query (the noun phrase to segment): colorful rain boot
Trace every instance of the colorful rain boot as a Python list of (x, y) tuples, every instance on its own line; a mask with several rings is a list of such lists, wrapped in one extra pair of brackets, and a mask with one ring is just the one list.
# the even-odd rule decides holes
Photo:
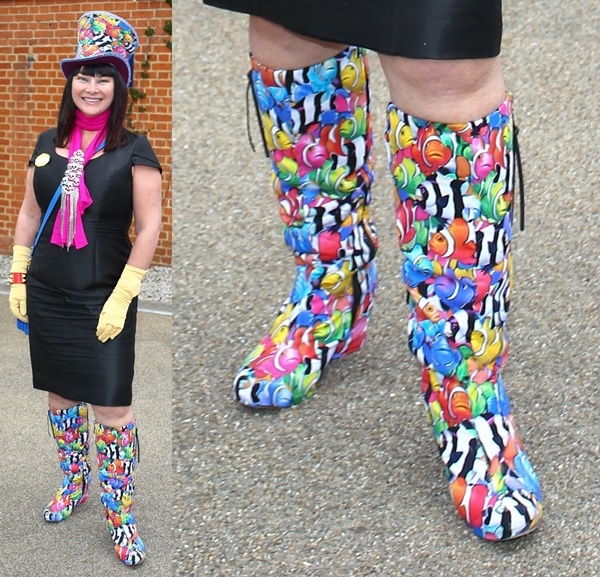
[(534, 529), (542, 513), (540, 484), (518, 438), (501, 376), (508, 350), (506, 324), (511, 286), (511, 226), (514, 170), (512, 104), (508, 96), (499, 109), (478, 121), (453, 125), (424, 121), (400, 112), (394, 105), (389, 104), (386, 135), (391, 169), (397, 190), (396, 217), (399, 242), (404, 257), (403, 277), (408, 289), (410, 307), (409, 346), (423, 366), (422, 392), (449, 481), (452, 498), (459, 513), (479, 537), (490, 540), (505, 540), (521, 536)]
[(314, 394), (317, 382), (329, 361), (359, 350), (364, 341), (377, 279), (374, 257), (377, 249), (376, 233), (369, 217), (370, 189), (373, 177), (370, 151), (372, 141), (368, 79), (368, 64), (364, 51), (350, 46), (338, 55), (318, 64), (300, 70), (271, 70), (253, 60), (250, 74), (255, 100), (263, 130), (264, 142), (272, 163), (274, 187), (278, 199), (286, 243), (294, 251), (297, 269), (294, 286), (268, 333), (248, 357), (234, 381), (234, 397), (243, 404), (254, 407), (288, 407), (299, 403)]
[(87, 404), (81, 403), (73, 407), (62, 410), (50, 409), (48, 413), (53, 435), (57, 443), (60, 466), (64, 473), (62, 485), (44, 511), (44, 519), (49, 522), (59, 522), (68, 518), (76, 506), (84, 503), (87, 499), (91, 477), (88, 456), (89, 449), (88, 432), (88, 409)]
[(101, 499), (117, 556), (123, 564), (130, 566), (142, 563), (146, 554), (146, 549), (138, 532), (133, 514), (134, 472), (137, 462), (138, 447), (136, 426), (134, 421), (119, 429), (106, 427), (96, 422), (94, 426), (97, 452), (98, 471), (102, 489)]

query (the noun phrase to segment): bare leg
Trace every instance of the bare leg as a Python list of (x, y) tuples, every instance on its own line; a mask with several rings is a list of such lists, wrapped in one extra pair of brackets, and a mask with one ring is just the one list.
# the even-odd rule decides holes
[(300, 35), (292, 32), (278, 25), (258, 17), (251, 16), (249, 28), (249, 44), (252, 55), (262, 64), (270, 68), (283, 69), (295, 69), (305, 67), (327, 59), (339, 53), (345, 46)]
[(132, 406), (114, 407), (92, 405), (96, 421), (106, 427), (117, 428), (122, 428), (133, 420)]
[(426, 120), (448, 123), (457, 123), (470, 121), (484, 116), (497, 108), (505, 97), (505, 88), (500, 65), (500, 58), (465, 60), (419, 60), (392, 56), (380, 55), (380, 61), (388, 83), (392, 102), (404, 112)]
[(72, 407), (78, 404), (79, 402), (74, 400), (68, 399), (60, 396), (54, 393), (48, 393), (48, 404), (51, 409), (56, 410), (64, 410)]
[[(391, 99), (397, 107), (406, 112), (425, 119), (448, 123), (463, 122), (484, 116), (497, 107), (504, 100), (505, 90), (499, 58), (467, 60), (426, 60), (380, 55), (380, 61), (387, 79)], [(250, 17), (249, 38), (250, 51), (259, 62), (271, 68), (296, 69), (320, 62), (340, 52), (345, 46), (300, 35), (259, 17)]]
[[(94, 413), (95, 419), (104, 426), (118, 428), (124, 426), (133, 420), (132, 406), (116, 407), (112, 407), (92, 405)], [(67, 399), (54, 393), (49, 393), (49, 398), (48, 402), (51, 409), (58, 410), (63, 410), (77, 405), (78, 401)]]

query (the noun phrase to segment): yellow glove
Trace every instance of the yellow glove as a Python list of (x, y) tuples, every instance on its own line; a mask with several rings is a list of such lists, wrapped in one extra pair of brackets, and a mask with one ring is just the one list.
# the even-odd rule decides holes
[(112, 293), (106, 302), (99, 317), (96, 334), (99, 340), (104, 343), (109, 339), (113, 339), (120, 334), (124, 326), (127, 313), (130, 304), (133, 298), (139, 294), (142, 280), (146, 274), (146, 270), (140, 269), (126, 264), (120, 278)]
[(10, 311), (16, 318), (24, 322), (28, 322), (26, 299), (26, 275), (30, 261), (31, 248), (20, 245), (13, 245), (13, 258), (11, 268), (9, 300)]

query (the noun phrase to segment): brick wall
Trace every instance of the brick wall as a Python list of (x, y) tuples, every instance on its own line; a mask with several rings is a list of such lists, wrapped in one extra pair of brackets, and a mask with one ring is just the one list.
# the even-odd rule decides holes
[[(147, 135), (163, 167), (163, 228), (153, 264), (161, 266), (171, 266), (172, 209), (171, 195), (171, 51), (164, 43), (172, 39), (163, 29), (166, 22), (171, 19), (171, 8), (166, 0), (158, 0), (74, 2), (63, 0), (1, 0), (0, 5), (0, 254), (10, 254), (16, 219), (23, 197), (27, 162), (40, 132), (55, 125), (65, 80), (59, 68), (59, 60), (74, 57), (77, 41), (77, 20), (83, 12), (100, 8), (120, 15), (132, 24), (138, 33), (140, 44), (135, 57), (134, 88), (146, 94), (144, 98), (133, 101), (133, 111), (129, 118), (133, 130)], [(145, 69), (140, 65), (147, 57), (148, 65)], [(141, 71), (147, 71), (148, 78), (142, 78)], [(155, 31), (155, 35), (147, 34), (150, 28)]]

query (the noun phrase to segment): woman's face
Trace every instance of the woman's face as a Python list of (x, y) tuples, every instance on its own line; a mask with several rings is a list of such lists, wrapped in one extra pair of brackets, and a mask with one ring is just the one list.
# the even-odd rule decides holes
[(79, 73), (73, 78), (72, 87), (72, 98), (77, 108), (87, 116), (93, 117), (103, 112), (109, 108), (112, 103), (114, 95), (114, 78), (107, 76), (90, 76)]

